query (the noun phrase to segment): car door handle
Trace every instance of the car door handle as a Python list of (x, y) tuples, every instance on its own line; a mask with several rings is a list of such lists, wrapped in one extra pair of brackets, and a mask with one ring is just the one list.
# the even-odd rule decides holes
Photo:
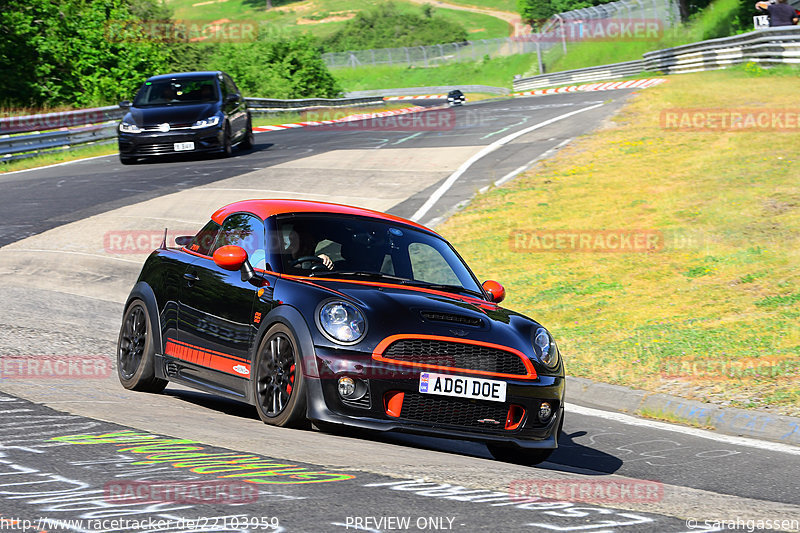
[(183, 277), (187, 280), (191, 282), (194, 282), (199, 281), (200, 278), (195, 274), (193, 273), (185, 273)]

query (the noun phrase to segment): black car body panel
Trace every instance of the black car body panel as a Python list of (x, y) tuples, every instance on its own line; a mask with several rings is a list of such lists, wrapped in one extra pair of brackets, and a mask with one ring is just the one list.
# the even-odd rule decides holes
[[(533, 338), (544, 329), (537, 321), (496, 305), (488, 293), (474, 294), (400, 282), (336, 277), (337, 271), (309, 271), (306, 276), (281, 271), (275, 249), (282, 250), (285, 240), (276, 230), (276, 222), (309, 208), (317, 215), (327, 210), (341, 217), (344, 207), (310, 202), (265, 200), (241, 202), (218, 211), (206, 227), (212, 229), (214, 245), (200, 245), (205, 229), (185, 248), (155, 250), (148, 258), (129, 299), (145, 300), (156, 336), (156, 376), (252, 404), (255, 400), (252, 385), (259, 345), (269, 327), (283, 323), (295, 337), (307, 390), (307, 417), (311, 420), (383, 431), (399, 431), (514, 445), (523, 448), (555, 448), (563, 413), (565, 374), (559, 353), (554, 364), (547, 366), (534, 348)], [(246, 218), (259, 233), (256, 240), (266, 247), (264, 257), (249, 249), (248, 258), (260, 264), (257, 277), (243, 282), (241, 272), (222, 269), (211, 256), (212, 247), (220, 242), (235, 216), (239, 233)], [(476, 378), (505, 383), (506, 399), (499, 401), (423, 393), (421, 382), (433, 375)], [(328, 302), (345, 302), (357, 308), (365, 316), (366, 327), (360, 339), (351, 344), (334, 340), (320, 324), (321, 308)], [(401, 219), (349, 207), (343, 225), (371, 219), (386, 224), (392, 234), (413, 233), (446, 242), (431, 231)], [(367, 389), (361, 397), (348, 401), (337, 390), (337, 382), (345, 375)], [(553, 413), (542, 420), (537, 417), (543, 402), (547, 402)], [(327, 229), (336, 219), (323, 219)]]
[[(118, 143), (120, 156), (126, 159), (164, 155), (225, 152), (228, 140), (233, 147), (247, 140), (251, 126), (251, 117), (243, 97), (231, 78), (222, 71), (166, 74), (148, 78), (140, 88), (132, 104), (124, 106), (127, 110), (118, 127)], [(174, 87), (171, 96), (167, 97), (162, 94), (170, 86)], [(159, 87), (164, 87), (161, 93), (153, 94)]]

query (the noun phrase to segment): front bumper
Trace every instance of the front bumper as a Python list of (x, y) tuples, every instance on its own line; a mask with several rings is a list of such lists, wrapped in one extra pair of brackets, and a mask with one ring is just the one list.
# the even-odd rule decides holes
[[(507, 396), (505, 402), (466, 399), (446, 396), (423, 394), (419, 392), (420, 373), (425, 369), (401, 368), (372, 360), (371, 354), (316, 347), (316, 360), (319, 377), (307, 377), (309, 389), (309, 419), (382, 431), (396, 431), (493, 443), (511, 444), (524, 448), (557, 448), (557, 430), (562, 419), (565, 382), (563, 376), (540, 376), (534, 380), (495, 378), (507, 382)], [(368, 385), (368, 395), (360, 400), (344, 401), (337, 392), (338, 379), (343, 376), (362, 380)], [(539, 421), (538, 414), (540, 405), (544, 400), (551, 404), (553, 413), (546, 421)], [(401, 393), (401, 399), (391, 407), (386, 402)], [(480, 377), (465, 371), (454, 375)]]
[[(218, 126), (199, 129), (184, 129), (161, 132), (146, 131), (139, 134), (118, 132), (118, 143), (120, 155), (131, 157), (148, 157), (152, 156), (217, 152), (223, 151), (224, 145), (224, 134), (222, 128)], [(194, 142), (194, 150), (175, 151), (175, 143)]]

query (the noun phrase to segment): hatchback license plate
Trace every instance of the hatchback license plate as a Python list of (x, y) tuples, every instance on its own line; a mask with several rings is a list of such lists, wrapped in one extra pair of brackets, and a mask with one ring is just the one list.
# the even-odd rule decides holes
[(424, 372), (420, 374), (419, 392), (422, 393), (503, 402), (506, 398), (506, 383), (502, 381)]
[(181, 143), (174, 143), (174, 150), (177, 151), (187, 151), (194, 150), (195, 147), (194, 142), (185, 142)]

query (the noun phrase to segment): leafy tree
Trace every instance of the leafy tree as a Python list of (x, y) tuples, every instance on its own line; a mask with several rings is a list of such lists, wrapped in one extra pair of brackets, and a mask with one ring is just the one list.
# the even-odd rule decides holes
[(293, 37), (273, 38), (264, 35), (252, 42), (220, 44), (215, 54), (208, 63), (210, 68), (224, 70), (230, 74), (244, 93), (250, 96), (280, 98), (336, 97), (341, 93), (341, 89), (322, 59), (317, 45), (314, 39), (307, 35), (298, 35)]
[(66, 105), (86, 106), (106, 103), (129, 96), (141, 82), (142, 74), (160, 70), (167, 64), (168, 50), (145, 33), (133, 11), (138, 10), (143, 16), (157, 16), (160, 12), (157, 4), (150, 0), (64, 0), (57, 2), (46, 0), (7, 0), (7, 6), (0, 14), (0, 68), (5, 74), (0, 93), (0, 100), (11, 105)]
[(344, 24), (342, 28), (323, 41), (324, 48), (328, 51), (342, 51), (392, 47), (415, 46), (467, 41), (467, 31), (461, 26), (434, 14), (430, 6), (424, 7), (421, 12), (401, 10), (395, 3), (389, 2), (361, 12)]

